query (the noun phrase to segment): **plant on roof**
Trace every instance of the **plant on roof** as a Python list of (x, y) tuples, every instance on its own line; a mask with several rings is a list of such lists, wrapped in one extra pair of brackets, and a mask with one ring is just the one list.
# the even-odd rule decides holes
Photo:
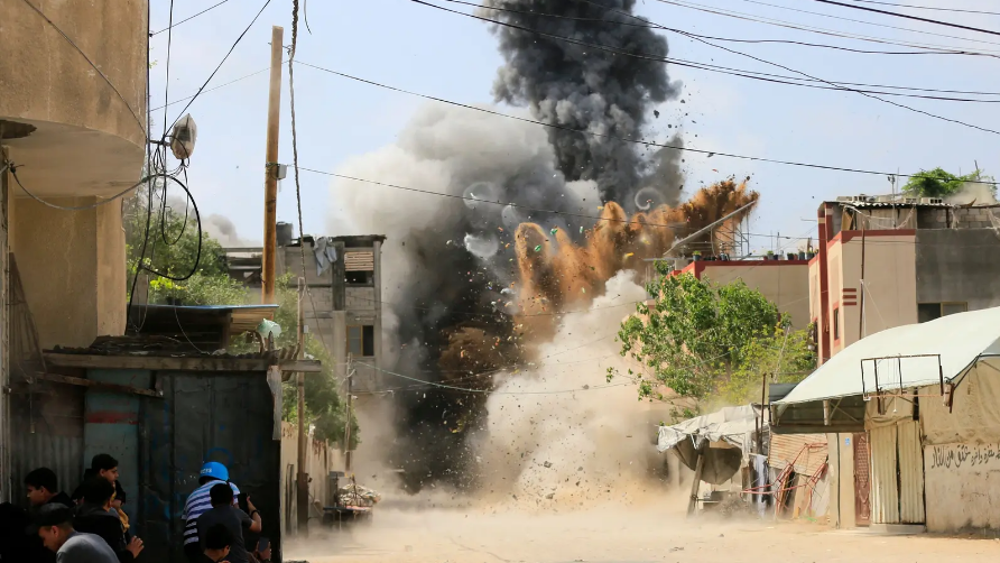
[(981, 169), (966, 175), (956, 175), (939, 168), (929, 170), (923, 170), (912, 176), (902, 188), (903, 193), (915, 197), (934, 197), (945, 198), (959, 193), (967, 184), (982, 183), (988, 185), (991, 192), (996, 196), (996, 186), (992, 177), (985, 175)]

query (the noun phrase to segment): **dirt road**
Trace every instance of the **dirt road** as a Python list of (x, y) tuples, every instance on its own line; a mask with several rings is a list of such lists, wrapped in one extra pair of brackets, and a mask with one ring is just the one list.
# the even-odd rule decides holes
[(989, 539), (964, 539), (923, 536), (889, 537), (828, 529), (819, 524), (749, 521), (687, 520), (675, 511), (611, 508), (586, 512), (529, 514), (522, 511), (485, 510), (381, 511), (370, 528), (344, 533), (326, 534), (314, 533), (307, 544), (289, 545), (285, 560), (307, 560), (313, 563), (365, 562), (454, 563), (568, 563), (573, 562), (604, 563), (674, 562), (681, 563), (759, 563), (763, 561), (896, 563), (993, 562), (1000, 559), (1000, 541)]

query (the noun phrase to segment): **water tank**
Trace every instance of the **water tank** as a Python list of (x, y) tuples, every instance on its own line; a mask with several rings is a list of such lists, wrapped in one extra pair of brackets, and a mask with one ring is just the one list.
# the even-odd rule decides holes
[(283, 222), (276, 222), (276, 242), (278, 247), (285, 247), (291, 244), (293, 236), (293, 226), (291, 223)]

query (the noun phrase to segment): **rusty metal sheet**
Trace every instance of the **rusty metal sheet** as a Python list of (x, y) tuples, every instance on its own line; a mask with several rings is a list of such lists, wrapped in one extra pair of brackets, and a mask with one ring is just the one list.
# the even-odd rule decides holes
[(871, 443), (870, 453), (872, 469), (872, 521), (881, 524), (900, 524), (897, 446), (898, 426), (889, 426), (874, 428), (870, 431)]
[(925, 520), (923, 457), (923, 450), (921, 442), (919, 422), (915, 421), (909, 421), (898, 424), (898, 447), (900, 514), (900, 521), (905, 524), (923, 524)]
[(83, 390), (72, 386), (44, 383), (36, 383), (29, 388), (20, 386), (11, 398), (11, 479), (10, 483), (12, 500), (20, 504), (24, 504), (23, 478), (32, 470), (41, 467), (48, 467), (56, 473), (59, 487), (70, 494), (78, 484), (82, 476), (84, 463), (83, 412)]
[(819, 472), (829, 458), (827, 441), (825, 435), (819, 434), (791, 434), (781, 435), (775, 434), (770, 437), (768, 463), (769, 467), (780, 470), (793, 462), (795, 472), (801, 475), (813, 476)]

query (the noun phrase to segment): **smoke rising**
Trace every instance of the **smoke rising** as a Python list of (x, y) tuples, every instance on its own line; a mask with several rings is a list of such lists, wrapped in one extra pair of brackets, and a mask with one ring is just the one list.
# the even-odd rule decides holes
[[(620, 139), (643, 139), (643, 129), (655, 105), (676, 96), (678, 89), (668, 81), (666, 65), (648, 59), (666, 57), (668, 51), (666, 39), (630, 16), (635, 0), (486, 0), (481, 13), (503, 24), (493, 27), (506, 65), (500, 68), (493, 88), (496, 100), (528, 107), (536, 120), (563, 128), (549, 128), (548, 135), (556, 155), (558, 168), (568, 180), (596, 180), (603, 199), (621, 202), (631, 210), (632, 196), (643, 183), (653, 181), (664, 198), (655, 203), (676, 203), (680, 184), (669, 183), (680, 178), (670, 154), (661, 153), (652, 161), (643, 160), (635, 150), (635, 144)], [(583, 135), (572, 130), (587, 131), (598, 135)], [(601, 45), (601, 50), (578, 44)], [(647, 178), (648, 170), (656, 173)]]

